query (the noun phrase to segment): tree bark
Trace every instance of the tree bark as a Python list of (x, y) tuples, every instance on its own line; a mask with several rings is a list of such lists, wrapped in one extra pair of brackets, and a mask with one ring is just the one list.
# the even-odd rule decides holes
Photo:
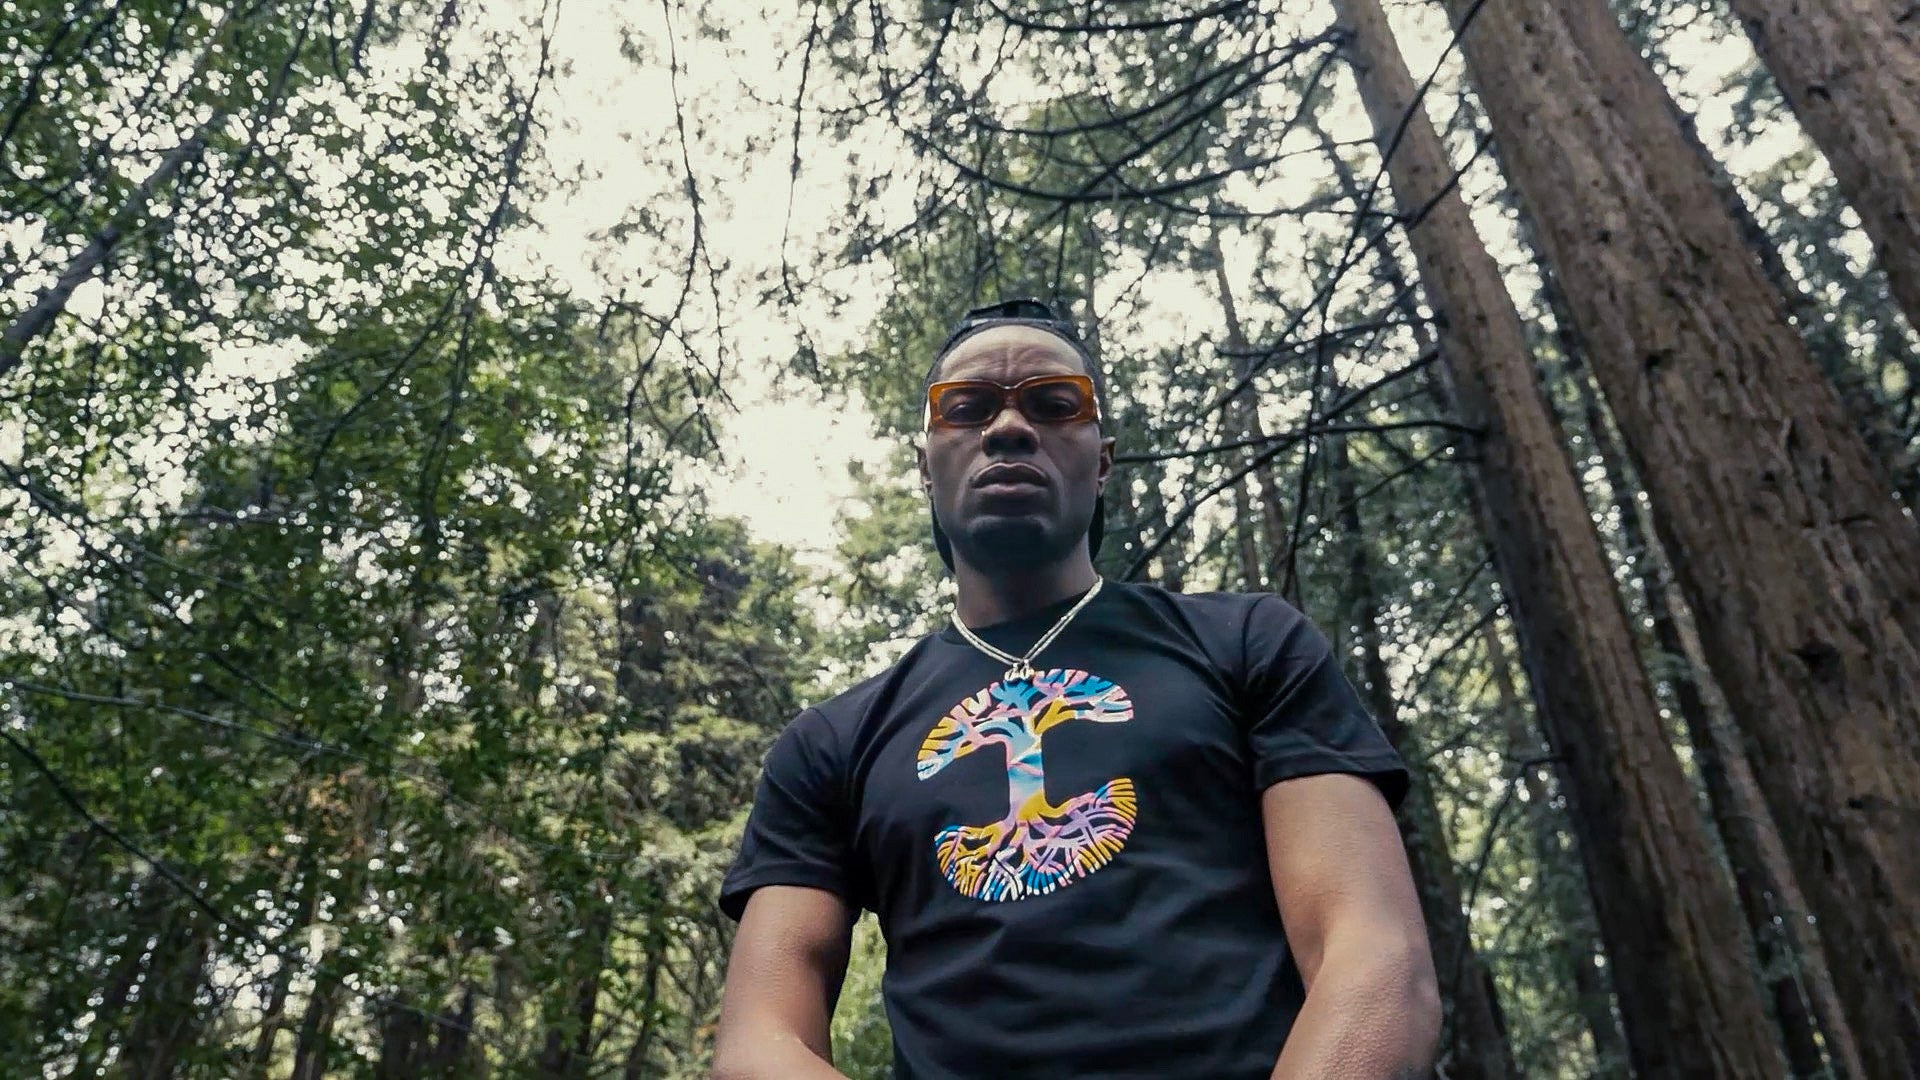
[[(1920, 816), (1920, 738), (1912, 708), (1920, 693), (1920, 541), (1806, 349), (1672, 116), (1670, 100), (1600, 0), (1509, 0), (1484, 7), (1462, 37), (1467, 62), (1517, 187), (1530, 206), (1632, 460), (1647, 489), (1657, 530), (1697, 624), (1711, 665), (1748, 740), (1752, 761), (1831, 955), (1858, 958), (1833, 973), (1872, 1076), (1920, 1073), (1920, 846), (1911, 841)], [(1456, 23), (1477, 6), (1470, 0), (1445, 0)]]
[(623, 1080), (641, 1080), (651, 1048), (656, 1018), (661, 965), (662, 944), (657, 933), (651, 930), (642, 943), (646, 950), (647, 962), (642, 982), (645, 988), (640, 1009), (640, 1027), (624, 1061)]
[(1815, 1032), (1811, 1006), (1797, 978), (1798, 961), (1776, 923), (1779, 876), (1790, 871), (1769, 864), (1761, 834), (1775, 827), (1763, 803), (1745, 801), (1730, 777), (1741, 752), (1715, 726), (1697, 675), (1688, 662), (1664, 583), (1659, 579), (1639, 510), (1599, 403), (1576, 354), (1568, 357), (1569, 376), (1579, 395), (1589, 435), (1612, 495), (1624, 545), (1635, 558), (1635, 579), (1643, 597), (1656, 648), (1670, 666), (1667, 682), (1692, 747), (1694, 764), (1706, 792), (1709, 810), (1725, 850), (1792, 1073), (1796, 1077), (1820, 1077), (1827, 1068)]
[(1689, 146), (1708, 169), (1710, 180), (1774, 291), (1781, 297), (1786, 314), (1800, 333), (1811, 358), (1832, 383), (1851, 422), (1866, 445), (1883, 483), (1903, 493), (1911, 505), (1914, 480), (1907, 459), (1906, 441), (1891, 410), (1877, 400), (1869, 384), (1871, 377), (1852, 357), (1843, 327), (1824, 320), (1818, 301), (1792, 273), (1770, 234), (1752, 211), (1728, 170), (1710, 154), (1700, 137), (1696, 120), (1668, 97), (1669, 110)]
[[(1594, 1080), (1611, 1080), (1623, 1076), (1628, 1057), (1613, 1006), (1613, 992), (1595, 961), (1603, 955), (1591, 909), (1577, 898), (1588, 891), (1584, 871), (1572, 863), (1560, 842), (1560, 829), (1550, 809), (1550, 794), (1537, 765), (1520, 769), (1523, 786), (1531, 798), (1526, 811), (1541, 866), (1580, 878), (1578, 890), (1570, 896), (1565, 890), (1547, 889), (1556, 923), (1564, 929), (1559, 940), (1563, 973), (1572, 987), (1575, 1007), (1589, 1031), (1595, 1057)], [(1490, 623), (1485, 632), (1502, 721), (1509, 740), (1508, 754), (1515, 759), (1535, 758), (1539, 749), (1520, 708), (1497, 632)], [(1381, 277), (1396, 298), (1422, 356), (1438, 352), (1434, 326), (1424, 320), (1415, 295), (1390, 244), (1382, 244)], [(1304, 123), (1318, 138), (1339, 180), (1351, 194), (1364, 190), (1332, 139), (1311, 116)], [(1453, 411), (1452, 399), (1432, 370), (1421, 373), (1428, 393), (1443, 412)], [(1491, 528), (1476, 488), (1469, 482), (1463, 488), (1484, 537)]]
[[(295, 966), (283, 956), (279, 968), (272, 977), (272, 988), (261, 1018), (253, 1047), (248, 1058), (254, 1075), (265, 1076), (272, 1058), (273, 1046), (278, 1033), (285, 1024), (285, 1010)], [(311, 922), (315, 900), (319, 891), (319, 870), (313, 847), (308, 844), (297, 863), (296, 876), (298, 880), (299, 897), (289, 926), (290, 936), (304, 931)]]
[[(1795, 930), (1805, 918), (1799, 895), (1772, 817), (1753, 780), (1750, 764), (1725, 725), (1725, 704), (1681, 630), (1679, 605), (1671, 595), (1662, 569), (1667, 565), (1632, 493), (1637, 489), (1584, 363), (1586, 352), (1553, 271), (1541, 266), (1541, 292), (1555, 320), (1565, 376), (1575, 392), (1591, 444), (1611, 493), (1624, 547), (1631, 556), (1656, 648), (1672, 671), (1666, 681), (1694, 752), (1694, 763), (1707, 794), (1709, 808), (1729, 862), (1794, 1075), (1861, 1076), (1861, 1066), (1818, 944)], [(1740, 222), (1750, 244), (1766, 242), (1750, 215)], [(1723, 201), (1739, 202), (1723, 173), (1715, 178)], [(1534, 227), (1522, 207), (1522, 232), (1531, 244)], [(1822, 1030), (1832, 1062), (1825, 1062), (1815, 1028)], [(1797, 288), (1789, 278), (1773, 278), (1775, 283)], [(1740, 220), (1745, 205), (1728, 206)]]
[(1858, 214), (1895, 298), (1912, 325), (1920, 328), (1920, 7), (1908, 0), (1730, 0), (1730, 5), (1806, 131), (1831, 164), (1840, 191)]
[(1565, 776), (1573, 820), (1607, 953), (1614, 961), (1630, 1055), (1637, 1070), (1651, 1076), (1778, 1076), (1783, 1070), (1773, 1047), (1773, 1028), (1749, 965), (1746, 937), (1734, 891), (1715, 862), (1683, 772), (1660, 724), (1657, 704), (1592, 520), (1537, 383), (1523, 325), (1456, 189), (1445, 150), (1417, 102), (1414, 87), (1377, 0), (1336, 0), (1335, 11), (1351, 37), (1355, 78), (1383, 151), (1400, 213), (1413, 220), (1410, 239), (1426, 292), (1443, 322), (1441, 345), (1450, 394), (1465, 422), (1483, 430), (1474, 480), (1546, 729)]
[[(1519, 770), (1522, 787), (1529, 794), (1526, 815), (1542, 873), (1578, 878), (1576, 890), (1546, 888), (1556, 925), (1563, 928), (1557, 943), (1562, 972), (1572, 989), (1574, 1006), (1588, 1031), (1595, 1059), (1591, 1075), (1596, 1080), (1616, 1080), (1626, 1075), (1628, 1055), (1614, 1006), (1614, 992), (1600, 965), (1605, 953), (1590, 904), (1590, 893), (1584, 870), (1562, 844), (1560, 818), (1552, 810), (1552, 795), (1539, 765), (1525, 765)], [(1521, 708), (1507, 657), (1496, 627), (1490, 622), (1483, 634), (1510, 758), (1519, 762), (1537, 758), (1542, 749)], [(1434, 329), (1420, 320), (1422, 314), (1396, 257), (1382, 259), (1382, 277), (1398, 298), (1422, 356), (1435, 351)], [(1339, 178), (1349, 191), (1362, 191), (1328, 135), (1317, 131)], [(1443, 411), (1453, 411), (1452, 399), (1441, 382), (1432, 371), (1423, 373), (1428, 393)], [(1484, 538), (1492, 528), (1475, 487), (1469, 482), (1463, 488)]]
[(318, 974), (298, 1031), (290, 1080), (321, 1080), (326, 1075), (328, 1054), (332, 1039), (331, 1032), (342, 988), (338, 974), (331, 971), (323, 971)]
[[(1782, 1034), (1790, 1066), (1797, 1076), (1818, 1074), (1822, 1049), (1828, 1058), (1824, 1066), (1835, 1080), (1865, 1076), (1859, 1055), (1832, 983), (1828, 962), (1816, 936), (1807, 930), (1806, 907), (1771, 814), (1761, 796), (1744, 751), (1732, 735), (1725, 699), (1714, 684), (1683, 605), (1670, 591), (1671, 567), (1641, 515), (1627, 461), (1585, 367), (1586, 349), (1553, 269), (1540, 264), (1541, 294), (1554, 318), (1556, 342), (1613, 499), (1625, 548), (1636, 562), (1635, 578), (1641, 588), (1656, 649), (1679, 670), (1668, 681), (1693, 748), (1716, 827), (1728, 856)], [(1821, 331), (1812, 297), (1791, 275), (1767, 233), (1745, 204), (1731, 178), (1707, 153), (1691, 117), (1673, 104), (1671, 112), (1688, 141), (1707, 163), (1714, 187), (1775, 289), (1780, 293), (1815, 351), (1845, 348), (1834, 333)], [(1524, 204), (1514, 203), (1524, 244), (1538, 250), (1538, 230)], [(1835, 383), (1870, 447), (1875, 435), (1845, 384)], [(1834, 378), (1834, 367), (1822, 359), (1819, 364)], [(1813, 1027), (1822, 1033), (1822, 1044), (1813, 1043)]]
[(141, 989), (134, 1022), (123, 1043), (114, 1074), (131, 1080), (165, 1080), (175, 1074), (180, 1050), (191, 1040), (202, 1018), (194, 1002), (206, 978), (213, 932), (202, 912), (181, 903), (171, 914), (166, 931), (157, 937)]
[[(1282, 559), (1287, 540), (1282, 495), (1269, 463), (1256, 466), (1235, 490), (1237, 521), (1246, 588), (1252, 592), (1274, 587), (1280, 578), (1278, 561)], [(1209, 246), (1226, 333), (1227, 350), (1234, 356), (1233, 369), (1236, 382), (1246, 377), (1253, 363), (1250, 338), (1241, 319), (1225, 263), (1225, 255), (1217, 227), (1208, 232)], [(1234, 437), (1262, 440), (1267, 436), (1259, 415), (1257, 395), (1249, 391), (1228, 406), (1228, 426)], [(1256, 443), (1245, 452), (1247, 460), (1257, 455), (1263, 443)], [(1260, 529), (1257, 540), (1251, 523), (1257, 519)], [(1260, 558), (1260, 541), (1264, 541), (1265, 559)]]
[[(1832, 965), (1810, 921), (1806, 899), (1796, 880), (1777, 827), (1773, 821), (1733, 726), (1724, 697), (1710, 678), (1701, 685), (1710, 700), (1710, 714), (1728, 752), (1724, 758), (1728, 781), (1740, 806), (1756, 808), (1769, 827), (1758, 829), (1763, 865), (1776, 869), (1767, 882), (1780, 922), (1779, 926), (1798, 959), (1800, 973), (1822, 1035), (1833, 1080), (1865, 1079), (1868, 1075), (1832, 978)], [(1686, 658), (1694, 671), (1705, 673), (1709, 669), (1689, 614), (1682, 605), (1675, 607), (1673, 622)], [(1654, 554), (1662, 566), (1668, 565), (1654, 542)]]
[[(540, 1063), (540, 1075), (556, 1079), (585, 1074), (590, 1063), (593, 1031), (602, 976), (606, 964), (612, 917), (607, 905), (596, 903), (587, 916), (584, 940), (575, 958), (577, 967), (569, 1013), (549, 1026)], [(604, 890), (604, 884), (597, 884), (588, 891), (596, 902)]]
[(1328, 451), (1340, 522), (1348, 547), (1348, 584), (1354, 599), (1352, 616), (1361, 653), (1361, 690), (1376, 720), (1408, 765), (1413, 780), (1397, 816), (1429, 934), (1444, 1007), (1439, 1067), (1442, 1075), (1458, 1080), (1497, 1080), (1518, 1076), (1492, 978), (1474, 949), (1460, 886), (1441, 819), (1434, 804), (1427, 762), (1399, 717), (1381, 641), (1379, 592), (1360, 514), (1345, 437), (1334, 438)]
[[(1596, 937), (1596, 926), (1590, 910), (1579, 902), (1580, 892), (1554, 888), (1550, 883), (1545, 886), (1556, 924), (1561, 928), (1560, 964), (1574, 990), (1575, 1006), (1589, 1032), (1595, 1055), (1594, 1076), (1614, 1080), (1625, 1075), (1628, 1053), (1614, 1009), (1615, 994), (1595, 960), (1605, 954)], [(1521, 696), (1515, 687), (1510, 658), (1496, 624), (1490, 622), (1483, 632), (1497, 705), (1497, 718), (1504, 728), (1510, 759), (1524, 763), (1538, 755), (1539, 739), (1525, 719)], [(1553, 796), (1538, 765), (1522, 764), (1519, 770), (1520, 781), (1528, 796), (1526, 815), (1541, 873), (1568, 873), (1580, 875), (1584, 889), (1585, 870), (1567, 858), (1553, 806)]]

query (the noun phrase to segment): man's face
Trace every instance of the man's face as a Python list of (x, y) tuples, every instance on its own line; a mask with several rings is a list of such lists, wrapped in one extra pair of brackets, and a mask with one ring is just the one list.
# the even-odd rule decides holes
[[(1086, 537), (1095, 501), (1111, 469), (1113, 442), (1092, 422), (1034, 423), (1013, 407), (1005, 407), (984, 427), (929, 430), (919, 454), (919, 468), (939, 521), (960, 556), (979, 570), (1024, 568), (1060, 560)], [(933, 381), (982, 379), (1009, 386), (1040, 375), (1087, 373), (1075, 349), (1055, 335), (1035, 327), (1013, 325), (986, 329), (966, 339), (945, 358)]]

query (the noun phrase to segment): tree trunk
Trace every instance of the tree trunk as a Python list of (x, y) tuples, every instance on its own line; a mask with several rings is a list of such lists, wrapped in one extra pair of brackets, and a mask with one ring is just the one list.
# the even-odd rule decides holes
[(579, 966), (571, 997), (571, 1010), (564, 1019), (549, 1026), (540, 1065), (540, 1075), (556, 1079), (584, 1074), (590, 1063), (593, 1028), (611, 928), (611, 915), (608, 905), (597, 902), (605, 886), (597, 883), (590, 891), (595, 902), (587, 917), (584, 940), (575, 958)]
[[(1556, 923), (1562, 928), (1560, 956), (1564, 973), (1573, 988), (1575, 1007), (1589, 1030), (1596, 1059), (1592, 1075), (1598, 1080), (1610, 1080), (1623, 1075), (1628, 1058), (1613, 1007), (1613, 994), (1595, 961), (1602, 953), (1590, 907), (1578, 902), (1578, 896), (1587, 892), (1584, 872), (1568, 859), (1559, 839), (1559, 829), (1549, 809), (1549, 794), (1537, 765), (1521, 769), (1523, 786), (1532, 798), (1527, 810), (1540, 864), (1579, 877), (1579, 890), (1570, 904), (1566, 892), (1548, 889)], [(1489, 623), (1487, 635), (1503, 720), (1506, 724), (1510, 757), (1533, 758), (1538, 752), (1512, 686), (1504, 651), (1498, 647), (1497, 633)], [(1423, 321), (1417, 299), (1390, 243), (1384, 244), (1380, 276), (1396, 298), (1422, 356), (1437, 351), (1434, 326)], [(1348, 192), (1357, 193), (1364, 189), (1338, 152), (1338, 145), (1311, 116), (1305, 122), (1319, 140), (1337, 177)], [(1427, 390), (1442, 411), (1452, 412), (1451, 398), (1431, 370), (1423, 374)], [(1476, 488), (1470, 482), (1463, 487), (1484, 536), (1491, 528)], [(1338, 498), (1343, 510), (1352, 497), (1343, 495)], [(1489, 986), (1489, 992), (1497, 1006), (1497, 996)]]
[[(1542, 266), (1542, 294), (1555, 318), (1565, 373), (1578, 398), (1589, 438), (1613, 497), (1624, 545), (1632, 560), (1656, 646), (1671, 671), (1667, 681), (1694, 752), (1694, 763), (1706, 790), (1709, 808), (1731, 867), (1794, 1076), (1823, 1076), (1826, 1065), (1814, 1028), (1825, 1030), (1836, 1076), (1860, 1076), (1860, 1062), (1836, 1000), (1824, 1001), (1819, 988), (1830, 984), (1822, 951), (1792, 929), (1803, 914), (1785, 898), (1798, 895), (1774, 822), (1753, 781), (1746, 755), (1715, 715), (1724, 711), (1708, 701), (1707, 677), (1683, 638), (1674, 602), (1661, 572), (1666, 562), (1643, 521), (1624, 457), (1584, 365), (1585, 351), (1553, 271)], [(1723, 187), (1722, 199), (1738, 197)]]
[[(1709, 713), (1728, 753), (1723, 754), (1727, 778), (1739, 806), (1756, 808), (1767, 826), (1756, 831), (1762, 848), (1762, 865), (1773, 868), (1767, 884), (1780, 921), (1779, 927), (1798, 960), (1802, 982), (1823, 1037), (1830, 1071), (1835, 1080), (1864, 1079), (1868, 1074), (1833, 981), (1831, 961), (1810, 921), (1805, 895), (1799, 887), (1779, 833), (1730, 718), (1724, 696), (1719, 694), (1718, 687), (1709, 679), (1701, 685), (1709, 697)], [(1705, 657), (1687, 610), (1681, 605), (1673, 611), (1675, 629), (1688, 664), (1697, 672), (1707, 672)], [(1655, 543), (1654, 553), (1662, 567), (1668, 566)]]
[[(254, 1045), (249, 1057), (253, 1074), (265, 1076), (272, 1058), (273, 1046), (278, 1033), (284, 1025), (285, 1008), (294, 972), (294, 963), (282, 957), (279, 968), (272, 977), (272, 989), (262, 1014)], [(303, 932), (311, 921), (315, 901), (319, 891), (319, 873), (313, 845), (308, 845), (303, 850), (297, 865), (299, 897), (289, 928), (289, 938)]]
[(322, 1080), (326, 1076), (328, 1053), (332, 1039), (331, 1031), (342, 990), (338, 973), (326, 969), (318, 974), (298, 1031), (290, 1080)]
[[(1577, 877), (1579, 883), (1573, 892), (1549, 886), (1546, 891), (1556, 924), (1563, 929), (1558, 939), (1561, 970), (1573, 991), (1574, 1006), (1588, 1031), (1595, 1060), (1591, 1076), (1596, 1080), (1614, 1080), (1625, 1076), (1629, 1058), (1614, 1007), (1614, 993), (1598, 962), (1605, 957), (1591, 906), (1585, 871), (1561, 842), (1560, 818), (1552, 811), (1552, 794), (1543, 778), (1542, 765), (1530, 764), (1519, 769), (1522, 786), (1529, 796), (1526, 814), (1539, 865), (1557, 875)], [(1542, 749), (1521, 708), (1506, 653), (1491, 622), (1483, 633), (1511, 760), (1525, 761), (1537, 758)], [(1420, 321), (1421, 311), (1396, 256), (1382, 259), (1382, 277), (1399, 301), (1422, 356), (1436, 350), (1433, 327)], [(1340, 180), (1353, 193), (1363, 190), (1337, 152), (1337, 144), (1309, 118)], [(1425, 381), (1428, 393), (1443, 411), (1453, 411), (1451, 396), (1430, 370)], [(1475, 487), (1470, 482), (1463, 487), (1484, 537), (1492, 528)]]
[[(1614, 994), (1595, 959), (1605, 953), (1596, 939), (1596, 926), (1590, 910), (1579, 902), (1579, 893), (1548, 886), (1546, 890), (1561, 937), (1560, 961), (1575, 994), (1575, 1007), (1587, 1026), (1595, 1054), (1594, 1076), (1612, 1079), (1624, 1076), (1629, 1055), (1614, 1010)], [(1490, 622), (1483, 631), (1499, 720), (1504, 728), (1510, 758), (1521, 763), (1535, 757), (1539, 751), (1538, 737), (1527, 723), (1508, 655), (1496, 624)], [(1523, 763), (1518, 772), (1528, 799), (1526, 814), (1541, 872), (1565, 872), (1585, 877), (1584, 869), (1566, 857), (1552, 801), (1553, 795), (1537, 765)]]
[[(1552, 268), (1540, 264), (1541, 294), (1554, 318), (1557, 343), (1610, 490), (1626, 548), (1637, 561), (1636, 577), (1644, 596), (1656, 648), (1679, 672), (1669, 680), (1707, 792), (1710, 809), (1728, 855), (1793, 1071), (1799, 1076), (1818, 1071), (1820, 1048), (1813, 1043), (1813, 1028), (1821, 1031), (1828, 1072), (1838, 1080), (1865, 1074), (1833, 985), (1824, 949), (1807, 927), (1806, 907), (1771, 814), (1761, 796), (1744, 751), (1732, 735), (1725, 700), (1713, 683), (1684, 608), (1671, 593), (1669, 563), (1645, 524), (1626, 472), (1627, 463), (1585, 368), (1586, 349)], [(1708, 156), (1691, 117), (1675, 104), (1670, 111), (1690, 144), (1707, 164), (1716, 192), (1816, 352), (1845, 350), (1836, 333), (1822, 327), (1812, 298), (1792, 276), (1762, 225), (1752, 214), (1725, 169)], [(1858, 410), (1846, 384), (1835, 382), (1864, 439), (1879, 453), (1874, 435), (1887, 426), (1876, 412)], [(1525, 205), (1513, 200), (1524, 244), (1538, 250), (1538, 231)], [(1837, 367), (1819, 361), (1832, 378)]]
[(191, 1040), (201, 1019), (195, 1000), (205, 980), (214, 931), (201, 911), (181, 903), (174, 908), (165, 931), (157, 937), (141, 987), (134, 1022), (122, 1046), (115, 1074), (130, 1080), (164, 1080), (174, 1075), (180, 1050)]
[(465, 1059), (475, 1019), (476, 994), (472, 984), (462, 984), (459, 1009), (455, 1018), (456, 1025), (436, 1025), (437, 1031), (433, 1037), (433, 1048), (424, 1061), (422, 1075), (435, 1077), (460, 1078), (480, 1075), (485, 1062), (468, 1063)]
[(1575, 353), (1568, 355), (1568, 374), (1580, 397), (1589, 436), (1614, 499), (1624, 546), (1634, 556), (1636, 581), (1643, 596), (1656, 647), (1669, 666), (1667, 682), (1692, 747), (1694, 764), (1705, 788), (1709, 810), (1723, 845), (1772, 1004), (1791, 1072), (1796, 1077), (1821, 1076), (1826, 1066), (1815, 1034), (1811, 1008), (1797, 977), (1797, 962), (1775, 921), (1780, 890), (1775, 881), (1786, 868), (1769, 866), (1761, 832), (1775, 828), (1764, 804), (1745, 802), (1730, 779), (1730, 762), (1741, 753), (1714, 725), (1704, 693), (1682, 645), (1665, 584), (1659, 579), (1637, 505), (1600, 405)]
[(1400, 720), (1381, 643), (1379, 594), (1360, 516), (1345, 436), (1335, 438), (1329, 449), (1338, 513), (1349, 549), (1348, 584), (1354, 598), (1353, 616), (1361, 653), (1361, 689), (1374, 716), (1409, 767), (1413, 781), (1397, 816), (1429, 933), (1444, 1009), (1439, 1066), (1443, 1075), (1458, 1080), (1494, 1080), (1519, 1076), (1507, 1040), (1505, 1024), (1491, 977), (1473, 947), (1459, 883), (1440, 816), (1433, 802), (1427, 761)]
[[(1462, 38), (1467, 61), (1517, 187), (1529, 204), (1638, 474), (1716, 676), (1747, 738), (1757, 775), (1831, 955), (1858, 958), (1833, 972), (1871, 1076), (1920, 1073), (1920, 846), (1911, 841), (1920, 817), (1920, 738), (1912, 713), (1920, 692), (1920, 535), (1876, 474), (1869, 455), (1797, 334), (1672, 116), (1670, 100), (1600, 0), (1511, 0), (1482, 8)], [(1456, 22), (1478, 6), (1471, 0), (1445, 0)]]
[(1824, 320), (1818, 301), (1792, 273), (1770, 234), (1751, 210), (1727, 169), (1710, 154), (1699, 135), (1696, 120), (1668, 97), (1669, 112), (1698, 159), (1705, 163), (1715, 190), (1759, 264), (1770, 286), (1780, 297), (1787, 315), (1800, 333), (1812, 359), (1832, 383), (1851, 422), (1866, 445), (1882, 483), (1901, 491), (1910, 491), (1906, 447), (1897, 418), (1875, 396), (1868, 374), (1852, 357), (1843, 326)]
[(650, 933), (643, 943), (648, 957), (643, 982), (645, 988), (640, 1011), (640, 1027), (625, 1059), (622, 1080), (641, 1080), (651, 1048), (658, 1005), (658, 994), (661, 969), (661, 953), (663, 945), (656, 933)]
[(1737, 899), (1715, 861), (1685, 776), (1661, 726), (1657, 704), (1592, 520), (1537, 382), (1521, 321), (1458, 193), (1443, 146), (1417, 103), (1413, 86), (1377, 0), (1336, 0), (1335, 9), (1351, 36), (1356, 82), (1387, 160), (1399, 211), (1415, 220), (1409, 236), (1428, 296), (1443, 322), (1442, 352), (1452, 397), (1466, 422), (1484, 430), (1474, 479), (1545, 725), (1567, 781), (1572, 817), (1608, 954), (1614, 961), (1630, 1055), (1637, 1069), (1651, 1076), (1775, 1076), (1783, 1072), (1773, 1047), (1773, 1028), (1752, 973)]
[(1896, 299), (1911, 324), (1920, 328), (1920, 6), (1898, 0), (1729, 0), (1808, 136), (1821, 148), (1833, 170), (1841, 193), (1858, 214)]
[(427, 1035), (421, 1015), (411, 1008), (388, 1006), (381, 1011), (379, 1033), (380, 1055), (374, 1071), (375, 1080), (411, 1080), (421, 1075)]
[[(1287, 544), (1283, 498), (1269, 463), (1255, 466), (1235, 491), (1237, 522), (1246, 589), (1253, 592), (1276, 587), (1281, 576), (1279, 564)], [(1218, 229), (1209, 230), (1208, 238), (1225, 328), (1227, 348), (1232, 357), (1235, 382), (1247, 377), (1254, 363), (1249, 335), (1241, 321), (1226, 266)], [(1230, 437), (1263, 440), (1267, 436), (1259, 415), (1257, 394), (1248, 391), (1229, 404), (1227, 412)], [(1264, 441), (1247, 447), (1245, 458), (1250, 459), (1260, 454)], [(1258, 554), (1263, 539), (1267, 558), (1263, 559)], [(1257, 541), (1252, 522), (1260, 523)]]

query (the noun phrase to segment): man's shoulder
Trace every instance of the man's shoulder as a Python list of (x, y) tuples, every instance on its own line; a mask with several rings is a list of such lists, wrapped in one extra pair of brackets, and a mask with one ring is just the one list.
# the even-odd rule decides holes
[(1150, 583), (1123, 583), (1122, 589), (1142, 603), (1210, 621), (1231, 620), (1237, 625), (1263, 611), (1279, 614), (1297, 612), (1285, 599), (1275, 593), (1227, 591), (1181, 592)]
[(866, 715), (898, 684), (903, 672), (924, 660), (923, 656), (938, 635), (937, 631), (924, 634), (900, 657), (879, 671), (809, 707), (806, 711), (816, 713), (825, 726), (844, 732)]
[(1312, 625), (1305, 615), (1284, 597), (1272, 592), (1178, 592), (1151, 584), (1127, 584), (1126, 593), (1135, 608), (1156, 625), (1177, 636), (1191, 640), (1225, 670), (1245, 672), (1252, 656), (1270, 653)]

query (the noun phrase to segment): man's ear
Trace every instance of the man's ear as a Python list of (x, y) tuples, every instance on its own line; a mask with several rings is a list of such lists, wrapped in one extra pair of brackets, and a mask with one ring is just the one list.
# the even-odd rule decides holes
[(1100, 488), (1103, 489), (1113, 469), (1116, 440), (1112, 435), (1102, 439), (1100, 448), (1099, 465), (1097, 480)]
[(930, 490), (932, 483), (926, 454), (924, 446), (916, 446), (915, 451), (917, 467), (923, 490)]

